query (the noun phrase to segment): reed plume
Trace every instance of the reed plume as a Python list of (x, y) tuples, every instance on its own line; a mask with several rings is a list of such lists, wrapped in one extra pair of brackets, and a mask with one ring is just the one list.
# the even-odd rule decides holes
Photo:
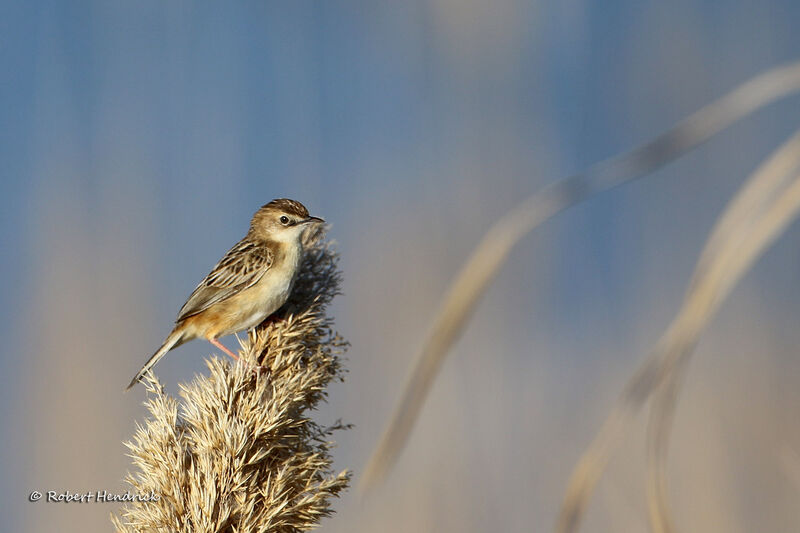
[(317, 526), (322, 518), (332, 514), (331, 500), (348, 487), (350, 472), (333, 472), (331, 452), (331, 433), (348, 427), (340, 422), (325, 427), (312, 420), (309, 415), (326, 396), (326, 388), (332, 380), (343, 380), (342, 356), (348, 344), (334, 331), (332, 319), (326, 315), (326, 307), (339, 290), (341, 275), (337, 267), (338, 257), (330, 246), (311, 242), (291, 297), (276, 320), (266, 322), (249, 333), (240, 350), (241, 361), (235, 364), (215, 357), (208, 359), (209, 376), (197, 376), (189, 385), (181, 385), (179, 398), (169, 395), (152, 374), (146, 377), (148, 417), (127, 445), (137, 471), (126, 476), (132, 493), (158, 495), (158, 501), (132, 502), (111, 517), (117, 531), (223, 532), (303, 532)]

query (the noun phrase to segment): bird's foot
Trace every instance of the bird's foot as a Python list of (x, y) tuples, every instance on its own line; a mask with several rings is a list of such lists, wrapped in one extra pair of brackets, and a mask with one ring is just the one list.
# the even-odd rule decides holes
[(264, 375), (268, 376), (269, 378), (270, 372), (269, 368), (265, 365), (257, 365), (251, 364), (250, 369), (254, 376), (258, 377)]
[(285, 320), (285, 317), (274, 314), (264, 319), (261, 323), (260, 326), (264, 327), (277, 324)]

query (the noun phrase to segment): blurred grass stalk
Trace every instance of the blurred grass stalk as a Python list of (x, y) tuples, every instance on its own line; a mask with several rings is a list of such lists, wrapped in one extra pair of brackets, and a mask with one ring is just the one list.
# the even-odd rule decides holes
[[(653, 140), (623, 155), (595, 164), (585, 172), (551, 184), (510, 211), (490, 228), (450, 286), (421, 350), (418, 354), (401, 398), (383, 435), (366, 468), (361, 484), (361, 490), (368, 490), (383, 481), (401, 453), (432, 384), (453, 344), (466, 324), (480, 297), (506, 260), (513, 246), (524, 236), (554, 215), (595, 195), (643, 176), (668, 163), (703, 143), (741, 118), (779, 99), (800, 91), (800, 66), (800, 61), (770, 70), (746, 82), (727, 94), (696, 112)], [(675, 354), (688, 353), (702, 327), (739, 277), (795, 215), (794, 197), (796, 186), (794, 182), (758, 214), (747, 215), (770, 194), (777, 194), (777, 171), (757, 173), (721, 219), (702, 256), (683, 309), (657, 346), (654, 355), (626, 387), (623, 397), (577, 466), (570, 481), (558, 525), (558, 531), (573, 531), (577, 528), (590, 492), (605, 467), (607, 455), (613, 448), (631, 415), (675, 369), (674, 364), (686, 358)], [(666, 452), (653, 444), (649, 451), (651, 507), (651, 521), (664, 508), (663, 486), (658, 466)], [(666, 386), (663, 398), (657, 401), (650, 433), (658, 434), (668, 427), (675, 391)], [(780, 166), (794, 149), (785, 147), (767, 165)], [(732, 233), (736, 233), (738, 245), (728, 244)], [(654, 358), (669, 349), (672, 357)], [(738, 235), (740, 228), (748, 228), (745, 235)], [(669, 527), (665, 518), (659, 521), (663, 527)], [(661, 368), (659, 361), (670, 365)]]
[[(720, 261), (724, 261), (740, 247), (746, 239), (771, 238), (755, 233), (768, 215), (767, 210), (776, 208), (776, 198), (787, 194), (787, 180), (800, 165), (800, 131), (798, 131), (766, 160), (752, 175), (731, 202), (717, 222), (698, 260), (689, 288), (683, 313), (693, 295), (703, 291), (703, 286), (714, 282), (713, 278)], [(648, 501), (651, 529), (654, 533), (668, 533), (675, 530), (670, 518), (666, 486), (666, 462), (669, 439), (679, 386), (685, 373), (689, 355), (688, 351), (660, 385), (651, 405), (647, 434), (648, 486)], [(723, 288), (718, 298), (722, 300), (730, 289)], [(795, 214), (789, 214), (788, 223)], [(774, 230), (779, 234), (783, 228)], [(740, 253), (739, 260), (745, 259)]]
[[(161, 385), (149, 374), (147, 407), (151, 415), (137, 430), (128, 446), (138, 471), (127, 478), (134, 494), (155, 494), (159, 500), (130, 503), (111, 519), (118, 531), (173, 531), (290, 532), (310, 530), (319, 524), (320, 519), (333, 513), (329, 502), (349, 485), (350, 472), (332, 472), (331, 433), (347, 427), (339, 422), (325, 428), (310, 419), (309, 414), (326, 395), (325, 390), (331, 380), (344, 378), (341, 357), (348, 344), (335, 332), (324, 310), (339, 290), (338, 256), (327, 246), (315, 244), (306, 253), (304, 262), (281, 320), (260, 325), (242, 344), (240, 363), (230, 364), (215, 357), (208, 361), (210, 375), (197, 377), (188, 385), (181, 385), (181, 401), (165, 393)], [(262, 371), (254, 371), (254, 365), (263, 365)]]
[(644, 363), (629, 381), (615, 407), (578, 463), (569, 481), (557, 529), (563, 533), (577, 531), (592, 491), (609, 460), (612, 452), (640, 408), (654, 392), (659, 391), (652, 406), (648, 435), (648, 501), (652, 531), (661, 533), (673, 531), (674, 527), (669, 517), (665, 485), (666, 452), (680, 373), (684, 369), (701, 333), (737, 282), (753, 263), (796, 217), (800, 208), (800, 174), (795, 174), (800, 166), (800, 131), (769, 158), (751, 177), (720, 218), (700, 258), (682, 308)]

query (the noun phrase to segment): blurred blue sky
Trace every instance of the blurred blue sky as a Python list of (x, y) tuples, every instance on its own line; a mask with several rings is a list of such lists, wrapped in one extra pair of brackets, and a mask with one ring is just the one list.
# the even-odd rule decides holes
[[(0, 502), (10, 530), (37, 530), (19, 503), (30, 482), (27, 470), (39, 461), (29, 450), (45, 433), (28, 432), (29, 381), (63, 355), (51, 349), (66, 334), (47, 326), (69, 314), (86, 315), (86, 321), (63, 325), (72, 342), (104, 334), (106, 341), (84, 347), (97, 355), (46, 376), (60, 382), (108, 360), (113, 369), (99, 377), (119, 389), (160, 342), (185, 297), (222, 253), (244, 234), (251, 212), (274, 197), (295, 197), (332, 223), (346, 273), (345, 298), (336, 304), (337, 321), (351, 341), (352, 390), (332, 412), (352, 395), (381, 393), (358, 379), (380, 371), (381, 341), (363, 332), (366, 327), (389, 336), (394, 319), (421, 332), (448, 280), (489, 225), (508, 208), (543, 185), (642, 142), (748, 78), (778, 64), (800, 59), (800, 3), (795, 0), (688, 1), (522, 1), (435, 0), (399, 2), (0, 2), (0, 194), (5, 201), (0, 216), (2, 303), (0, 312), (2, 399), (0, 426), (16, 429), (3, 438)], [(517, 251), (484, 305), (489, 318), (501, 307), (510, 359), (531, 357), (524, 347), (548, 331), (561, 349), (537, 355), (571, 368), (585, 361), (554, 354), (577, 353), (602, 331), (629, 360), (656, 335), (677, 304), (709, 226), (746, 175), (800, 123), (797, 97), (760, 111), (669, 168), (573, 210), (547, 226)], [(797, 325), (798, 236), (796, 228), (765, 258), (754, 290), (765, 308), (780, 309), (776, 327)], [(198, 369), (211, 348), (196, 343), (180, 349), (161, 367), (170, 384)], [(420, 333), (406, 345), (393, 344), (386, 374), (397, 392)], [(381, 428), (365, 419), (345, 458), (361, 460)], [(375, 400), (384, 418), (395, 397), (387, 393)], [(118, 434), (129, 434), (135, 411), (129, 406)], [(379, 325), (374, 317), (388, 303), (398, 307)]]

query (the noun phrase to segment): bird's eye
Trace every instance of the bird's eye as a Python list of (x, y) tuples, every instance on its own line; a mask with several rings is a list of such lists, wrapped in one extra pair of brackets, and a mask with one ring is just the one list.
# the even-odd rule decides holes
[(289, 219), (286, 215), (282, 215), (284, 216), (281, 216), (279, 220), (280, 220), (281, 224), (286, 225), (288, 225), (290, 220)]

